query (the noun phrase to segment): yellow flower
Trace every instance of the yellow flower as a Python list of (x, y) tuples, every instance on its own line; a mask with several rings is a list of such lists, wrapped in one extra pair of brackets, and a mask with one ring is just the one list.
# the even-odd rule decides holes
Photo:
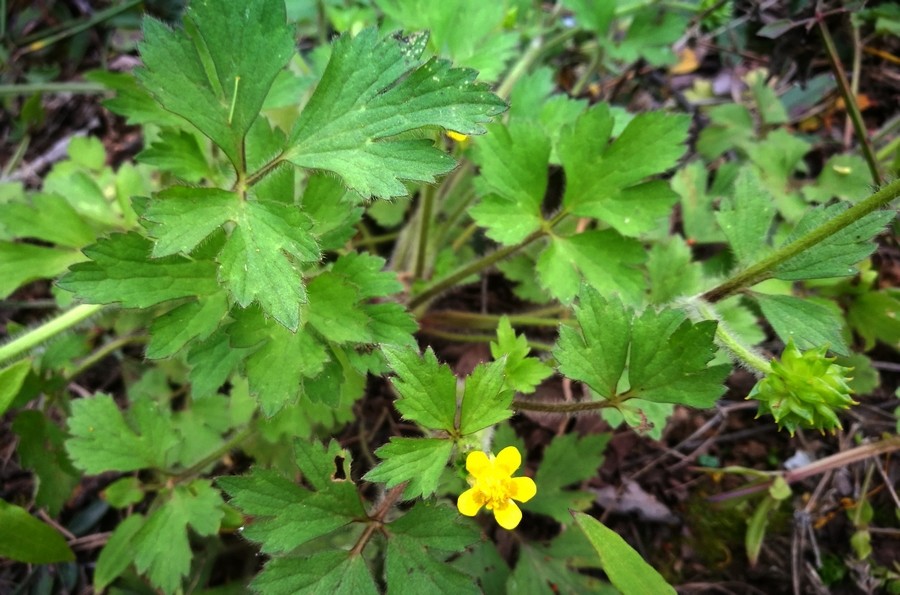
[(459, 133), (455, 131), (449, 130), (445, 133), (450, 139), (460, 143), (464, 142), (468, 139), (468, 135)]
[(472, 488), (460, 494), (457, 505), (460, 513), (467, 516), (475, 516), (482, 506), (493, 512), (496, 520), (501, 527), (510, 530), (515, 528), (521, 520), (523, 514), (513, 500), (525, 503), (536, 495), (537, 487), (530, 477), (510, 477), (521, 466), (521, 456), (516, 448), (511, 446), (503, 449), (496, 457), (477, 450), (469, 453), (466, 462), (466, 467), (470, 474), (469, 481)]

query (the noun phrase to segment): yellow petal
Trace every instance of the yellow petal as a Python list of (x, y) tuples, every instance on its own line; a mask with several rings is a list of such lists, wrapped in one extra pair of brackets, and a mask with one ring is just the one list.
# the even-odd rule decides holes
[(536, 495), (537, 489), (535, 482), (530, 477), (518, 477), (511, 479), (513, 490), (511, 497), (520, 502), (527, 502)]
[(486, 453), (479, 451), (473, 451), (468, 454), (466, 461), (466, 469), (471, 475), (477, 478), (492, 467), (491, 462)]
[(468, 135), (456, 132), (457, 131), (448, 130), (446, 133), (449, 138), (457, 142), (463, 142), (468, 139)]
[(514, 529), (520, 522), (522, 518), (522, 513), (516, 504), (511, 501), (508, 501), (507, 505), (501, 508), (494, 509), (495, 518), (499, 525), (505, 529), (510, 530)]
[(477, 490), (473, 489), (469, 489), (462, 493), (458, 499), (457, 506), (460, 513), (467, 516), (475, 516), (481, 507), (482, 505), (479, 498), (477, 498)]
[(514, 446), (509, 446), (500, 451), (496, 458), (495, 464), (497, 467), (508, 475), (510, 475), (521, 466), (521, 456), (518, 450)]

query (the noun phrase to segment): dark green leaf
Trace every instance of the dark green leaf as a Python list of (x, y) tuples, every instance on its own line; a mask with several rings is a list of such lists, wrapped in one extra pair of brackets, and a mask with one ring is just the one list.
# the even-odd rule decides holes
[(24, 509), (0, 499), (0, 556), (16, 561), (31, 564), (45, 564), (75, 560), (74, 554), (60, 533), (31, 515)]

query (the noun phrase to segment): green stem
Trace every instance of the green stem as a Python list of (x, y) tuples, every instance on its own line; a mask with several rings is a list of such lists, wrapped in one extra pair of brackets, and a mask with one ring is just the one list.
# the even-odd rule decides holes
[(696, 299), (690, 302), (696, 309), (697, 313), (705, 320), (711, 320), (717, 323), (715, 335), (716, 342), (730, 352), (734, 358), (761, 375), (765, 375), (771, 373), (771, 367), (769, 361), (755, 352), (752, 348), (744, 344), (739, 338), (732, 334), (730, 330), (710, 304)]
[(66, 38), (73, 36), (138, 5), (144, 0), (127, 0), (120, 5), (110, 7), (96, 13), (89, 18), (81, 22), (75, 24), (57, 33), (42, 38), (28, 44), (21, 52), (23, 54), (40, 50)]
[(877, 192), (792, 242), (780, 248), (768, 256), (714, 288), (704, 293), (701, 297), (705, 301), (714, 303), (732, 295), (743, 289), (772, 277), (774, 269), (795, 256), (807, 250), (865, 216), (888, 204), (900, 195), (900, 178), (889, 183)]
[(428, 249), (428, 242), (434, 204), (435, 198), (434, 194), (435, 190), (433, 186), (424, 186), (422, 193), (422, 203), (420, 213), (418, 231), (418, 240), (413, 275), (414, 280), (421, 279), (425, 272)]
[(147, 336), (133, 335), (118, 338), (102, 346), (81, 361), (78, 365), (71, 373), (67, 374), (66, 379), (70, 381), (103, 359), (108, 355), (126, 345), (133, 343), (142, 343), (148, 340)]
[(597, 43), (596, 47), (592, 53), (589, 62), (584, 71), (572, 88), (570, 95), (576, 97), (580, 96), (588, 81), (600, 63), (603, 53), (603, 44)]
[(195, 476), (200, 473), (209, 465), (217, 461), (223, 456), (230, 452), (237, 447), (253, 434), (254, 431), (252, 422), (235, 433), (218, 448), (197, 462), (183, 470), (173, 474), (176, 482), (180, 482), (191, 479)]
[(875, 155), (868, 137), (863, 119), (854, 95), (838, 56), (834, 42), (823, 19), (819, 19), (818, 23), (820, 34), (823, 40), (830, 64), (837, 80), (839, 90), (844, 100), (847, 111), (854, 128), (864, 156), (869, 168), (873, 180), (876, 185), (882, 185), (882, 180)]
[(521, 411), (530, 411), (565, 414), (566, 413), (574, 413), (597, 410), (617, 406), (611, 401), (606, 400), (600, 401), (560, 402), (547, 402), (515, 399), (512, 404), (513, 409)]
[(284, 154), (278, 156), (271, 161), (267, 163), (258, 170), (246, 176), (247, 177), (243, 180), (244, 186), (248, 188), (258, 182), (271, 171), (286, 161)]
[(86, 94), (100, 94), (110, 91), (105, 86), (99, 83), (87, 82), (46, 82), (40, 83), (6, 84), (0, 85), (0, 97), (9, 96), (31, 95), (37, 93), (63, 93)]
[(105, 307), (104, 305), (86, 304), (77, 306), (34, 329), (28, 331), (17, 337), (8, 343), (0, 347), (0, 363), (18, 356), (47, 340), (71, 328), (97, 313)]
[(442, 292), (450, 288), (463, 279), (487, 269), (498, 262), (522, 249), (546, 234), (545, 230), (541, 229), (531, 234), (524, 240), (518, 244), (501, 248), (469, 264), (458, 269), (447, 276), (432, 283), (421, 293), (413, 297), (408, 304), (409, 309), (413, 310), (422, 305)]
[(574, 28), (570, 28), (549, 39), (545, 44), (543, 41), (543, 35), (533, 39), (528, 48), (523, 54), (519, 60), (510, 70), (495, 92), (500, 97), (506, 99), (509, 95), (516, 82), (527, 72), (535, 61), (539, 58), (542, 53), (574, 36), (578, 31)]

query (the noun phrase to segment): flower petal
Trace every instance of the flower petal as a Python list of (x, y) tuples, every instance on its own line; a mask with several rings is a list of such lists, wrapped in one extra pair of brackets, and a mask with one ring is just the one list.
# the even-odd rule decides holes
[(479, 451), (473, 451), (468, 454), (466, 461), (466, 469), (471, 475), (477, 478), (482, 475), (491, 468), (492, 464), (486, 453)]
[(530, 477), (517, 477), (511, 479), (513, 489), (511, 497), (520, 502), (527, 502), (536, 495), (537, 489), (535, 482)]
[(495, 464), (497, 467), (508, 475), (511, 475), (514, 471), (520, 467), (522, 461), (521, 456), (517, 448), (510, 446), (500, 451), (496, 458)]
[(469, 489), (462, 493), (458, 499), (457, 506), (460, 513), (467, 516), (475, 516), (482, 506), (482, 504), (477, 496), (477, 489)]
[(514, 529), (520, 522), (522, 518), (522, 512), (515, 503), (510, 500), (503, 508), (496, 508), (493, 510), (495, 518), (499, 525), (505, 529), (510, 530)]

